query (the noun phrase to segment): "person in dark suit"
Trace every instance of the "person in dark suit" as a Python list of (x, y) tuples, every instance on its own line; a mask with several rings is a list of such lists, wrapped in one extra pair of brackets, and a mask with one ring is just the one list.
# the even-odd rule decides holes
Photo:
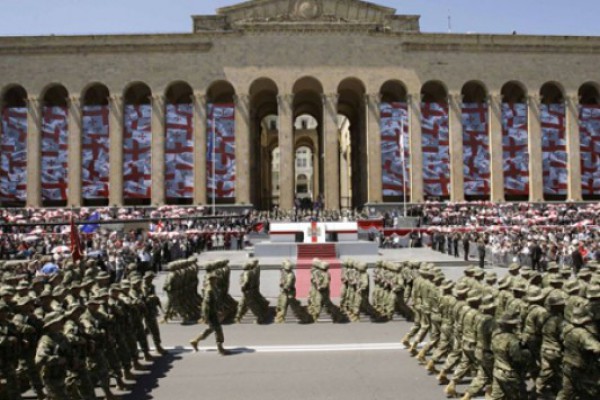
[(483, 269), (485, 265), (485, 260), (486, 250), (485, 243), (483, 239), (479, 239), (477, 243), (477, 247), (479, 260), (479, 267)]
[(530, 253), (532, 261), (532, 268), (533, 270), (542, 271), (541, 265), (542, 251), (542, 250), (538, 242), (537, 241), (532, 243), (530, 247)]
[(462, 242), (464, 254), (464, 260), (467, 261), (468, 261), (469, 254), (470, 248), (470, 241), (469, 236), (466, 232), (462, 237)]
[(582, 255), (578, 248), (575, 248), (571, 255), (573, 269), (575, 274), (578, 274), (584, 264), (583, 256)]

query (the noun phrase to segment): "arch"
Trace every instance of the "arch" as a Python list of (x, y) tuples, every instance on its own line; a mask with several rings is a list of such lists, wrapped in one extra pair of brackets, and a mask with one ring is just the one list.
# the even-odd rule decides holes
[(346, 78), (339, 83), (337, 90), (341, 96), (344, 92), (350, 92), (355, 93), (362, 94), (366, 93), (366, 87), (364, 83), (359, 79), (354, 77)]
[(260, 93), (265, 92), (271, 93), (277, 95), (279, 92), (278, 86), (271, 78), (262, 77), (257, 79), (252, 82), (249, 88), (249, 92), (250, 96), (253, 96)]
[(596, 105), (600, 104), (600, 85), (595, 82), (586, 82), (579, 87), (578, 93), (579, 99), (579, 103), (583, 105)]
[(220, 103), (233, 103), (235, 95), (235, 90), (233, 86), (230, 82), (224, 80), (220, 80), (212, 83), (207, 90), (206, 94), (209, 102), (217, 104)]
[(48, 86), (41, 97), (44, 105), (49, 106), (57, 106), (66, 107), (69, 94), (68, 90), (63, 85), (59, 84), (53, 84)]
[(5, 88), (2, 93), (2, 103), (3, 107), (27, 107), (27, 99), (28, 95), (26, 89), (20, 85), (16, 84), (14, 85), (10, 85)]
[(433, 80), (435, 81), (429, 81), (423, 84), (421, 91), (422, 98), (424, 103), (442, 103), (447, 102), (448, 92), (447, 86), (441, 81)]
[(473, 81), (469, 81), (463, 85), (461, 92), (463, 99), (463, 103), (484, 103), (488, 95), (488, 90), (483, 82), (475, 80), (471, 80)]
[(146, 83), (140, 82), (135, 82), (130, 84), (125, 88), (124, 95), (124, 100), (125, 104), (137, 105), (146, 104), (150, 104), (150, 99), (152, 95), (152, 92), (150, 88)]
[(501, 93), (503, 102), (508, 103), (526, 103), (527, 90), (526, 86), (522, 83), (518, 81), (509, 81), (502, 86)]
[(299, 79), (294, 83), (292, 92), (295, 94), (305, 91), (313, 91), (319, 93), (323, 93), (323, 86), (321, 82), (317, 79), (311, 76), (306, 76)]
[(190, 84), (184, 81), (176, 81), (169, 84), (165, 92), (165, 99), (168, 104), (188, 104), (192, 103), (193, 90)]
[(407, 102), (407, 94), (408, 92), (404, 83), (398, 80), (388, 80), (382, 85), (380, 89), (381, 101), (385, 103), (400, 102)]
[(540, 87), (540, 92), (541, 100), (542, 104), (557, 104), (564, 103), (565, 96), (563, 86), (556, 82), (547, 82)]
[(84, 105), (108, 105), (109, 95), (110, 97), (110, 92), (107, 86), (101, 83), (96, 82), (87, 86), (82, 93), (82, 101)]

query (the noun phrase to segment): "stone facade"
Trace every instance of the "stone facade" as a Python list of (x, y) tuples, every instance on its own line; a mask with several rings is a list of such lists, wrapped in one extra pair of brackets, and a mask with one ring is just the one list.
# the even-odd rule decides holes
[(164, 204), (164, 105), (169, 102), (168, 90), (182, 81), (191, 88), (189, 102), (194, 104), (194, 204), (207, 204), (208, 198), (205, 187), (206, 103), (220, 99), (225, 85), (232, 88), (236, 111), (236, 203), (261, 205), (264, 194), (260, 160), (255, 159), (260, 145), (260, 121), (269, 114), (280, 114), (279, 128), (281, 159), (281, 208), (290, 208), (293, 203), (293, 120), (301, 114), (311, 114), (319, 121), (320, 177), (317, 186), (322, 188), (327, 208), (340, 208), (338, 112), (349, 116), (353, 129), (352, 147), (353, 206), (383, 202), (378, 106), (386, 81), (400, 84), (399, 99), (408, 103), (410, 112), (411, 186), (410, 201), (424, 201), (419, 106), (428, 83), (436, 83), (449, 105), (451, 200), (463, 200), (462, 155), (460, 104), (466, 82), (477, 82), (484, 90), (489, 112), (489, 130), (491, 161), (491, 201), (504, 201), (499, 110), (504, 86), (511, 81), (523, 90), (529, 109), (529, 131), (530, 180), (529, 201), (543, 201), (539, 110), (544, 84), (557, 87), (566, 106), (569, 177), (568, 200), (582, 200), (577, 109), (584, 87), (595, 89), (600, 80), (600, 37), (451, 34), (419, 33), (418, 17), (395, 15), (395, 10), (355, 0), (256, 0), (219, 10), (215, 16), (193, 16), (193, 34), (11, 37), (0, 38), (0, 90), (6, 107), (10, 90), (21, 86), (29, 112), (27, 196), (26, 205), (41, 206), (40, 185), (40, 108), (49, 90), (60, 85), (67, 91), (70, 116), (68, 205), (81, 206), (81, 127), (77, 122), (78, 110), (88, 90), (99, 83), (108, 90), (110, 111), (110, 204), (122, 205), (123, 110), (127, 90), (141, 82), (151, 91), (152, 116), (152, 204)]

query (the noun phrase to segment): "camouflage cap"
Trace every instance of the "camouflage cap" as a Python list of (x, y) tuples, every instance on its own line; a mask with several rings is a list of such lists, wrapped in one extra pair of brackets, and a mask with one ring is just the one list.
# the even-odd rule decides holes
[(155, 278), (155, 274), (151, 271), (148, 271), (144, 273), (143, 278), (144, 280), (149, 279), (153, 279)]
[(480, 295), (476, 294), (473, 295), (467, 298), (466, 302), (469, 304), (478, 304), (482, 302), (482, 298)]
[(485, 274), (483, 269), (482, 269), (478, 267), (473, 271), (473, 277), (478, 278), (483, 278)]
[(498, 283), (498, 288), (501, 289), (507, 289), (510, 287), (511, 283), (509, 276), (505, 276), (499, 280)]
[(525, 293), (527, 290), (526, 285), (522, 282), (517, 282), (512, 288), (513, 292), (518, 292)]
[(59, 286), (55, 288), (54, 289), (52, 293), (53, 297), (57, 297), (61, 296), (65, 294), (65, 290), (64, 287), (60, 286)]
[(44, 323), (43, 328), (46, 329), (50, 327), (55, 324), (60, 323), (64, 321), (64, 314), (63, 314), (59, 312), (51, 312), (45, 316), (43, 321)]
[(540, 289), (539, 287), (531, 285), (528, 290), (527, 297), (526, 301), (533, 303), (537, 302), (541, 302), (544, 300), (545, 296), (545, 292)]
[(449, 280), (445, 280), (441, 287), (443, 291), (449, 291), (453, 289), (455, 285), (455, 284), (453, 281)]
[(287, 260), (284, 260), (282, 264), (282, 268), (287, 271), (292, 270), (294, 269), (294, 265), (291, 261), (286, 259)]
[(47, 288), (43, 290), (43, 291), (39, 296), (39, 298), (49, 298), (53, 297), (53, 295), (52, 291)]
[(29, 290), (30, 288), (30, 286), (28, 282), (24, 280), (21, 280), (18, 284), (16, 288), (17, 291), (24, 290)]
[(10, 309), (9, 305), (3, 300), (0, 300), (0, 312), (8, 312)]
[(485, 273), (485, 281), (488, 282), (496, 282), (497, 280), (497, 274), (494, 272), (493, 272), (490, 271)]
[(565, 300), (563, 296), (558, 293), (551, 293), (546, 299), (545, 304), (547, 307), (554, 306), (564, 306), (565, 304)]
[(560, 274), (564, 277), (570, 277), (572, 274), (572, 270), (567, 265), (560, 270)]
[(525, 279), (529, 279), (531, 276), (533, 272), (533, 271), (530, 267), (526, 266), (525, 266), (521, 268), (520, 272), (521, 276), (525, 278)]
[(254, 267), (254, 265), (252, 261), (249, 261), (245, 263), (243, 267), (243, 270), (247, 271), (253, 269)]
[(368, 267), (367, 268), (367, 263), (363, 262), (360, 262), (356, 264), (356, 269), (361, 272), (366, 272)]
[(572, 280), (567, 281), (563, 288), (566, 293), (570, 295), (578, 295), (581, 290), (580, 282), (574, 279), (570, 279)]
[(593, 321), (592, 316), (586, 307), (576, 307), (573, 311), (572, 316), (571, 314), (570, 322), (575, 325), (585, 325)]
[(459, 282), (454, 288), (454, 292), (455, 296), (464, 296), (468, 293), (470, 289), (467, 285), (462, 282)]
[(590, 270), (586, 268), (587, 269), (582, 269), (577, 275), (578, 278), (584, 280), (588, 280), (592, 278), (593, 274)]
[(14, 288), (10, 286), (5, 286), (1, 288), (0, 289), (0, 297), (9, 296), (14, 296), (15, 292)]
[(521, 266), (517, 263), (513, 263), (509, 265), (508, 270), (510, 272), (518, 272), (521, 268)]
[(551, 274), (548, 280), (549, 284), (557, 286), (561, 286), (561, 288), (564, 283), (564, 281), (561, 275), (559, 274)]
[(500, 318), (498, 322), (503, 325), (508, 326), (516, 326), (520, 324), (520, 321), (517, 315), (513, 313), (507, 312)]
[(107, 272), (103, 271), (99, 273), (98, 273), (96, 277), (97, 280), (101, 280), (110, 279), (110, 275)]
[(559, 267), (558, 263), (557, 263), (553, 261), (547, 264), (546, 270), (549, 272), (558, 272), (560, 268)]
[(593, 285), (589, 287), (586, 294), (587, 299), (594, 300), (599, 300), (600, 298), (600, 285)]
[(17, 301), (16, 304), (18, 307), (22, 307), (28, 305), (28, 304), (32, 304), (35, 300), (34, 298), (27, 296), (22, 296), (24, 297), (20, 297)]

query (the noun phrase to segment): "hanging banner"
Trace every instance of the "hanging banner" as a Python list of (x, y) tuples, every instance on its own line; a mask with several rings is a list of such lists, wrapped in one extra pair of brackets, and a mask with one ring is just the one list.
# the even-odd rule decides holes
[(124, 128), (123, 147), (123, 194), (125, 199), (151, 199), (151, 138), (152, 134), (151, 129), (151, 105), (145, 105), (126, 105), (124, 108)]
[(519, 196), (525, 196), (529, 194), (529, 165), (528, 142), (528, 108), (527, 104), (519, 103), (512, 104), (502, 103), (502, 124), (503, 132), (502, 136), (503, 150), (504, 190), (506, 195)]
[(2, 115), (2, 135), (0, 139), (0, 201), (26, 201), (27, 167), (27, 116), (28, 108), (15, 107), (13, 108), (4, 108)]
[(108, 199), (109, 177), (109, 110), (108, 106), (84, 106), (82, 109), (82, 195), (83, 199)]
[[(407, 198), (410, 194), (410, 157), (408, 109), (406, 103), (393, 102), (393, 103), (380, 103), (380, 124), (381, 146), (382, 180), (383, 196), (403, 196), (406, 192)], [(402, 149), (404, 154), (404, 159), (402, 156)]]
[(68, 162), (68, 125), (67, 118), (68, 112), (66, 107), (43, 107), (42, 111), (41, 154), (41, 178), (42, 200), (55, 201), (67, 201)]
[(183, 104), (177, 105), (169, 104), (166, 108), (166, 131), (165, 154), (165, 176), (166, 194), (167, 198), (193, 198), (194, 161), (193, 152), (193, 106), (190, 104)]
[(587, 196), (600, 195), (600, 105), (584, 105), (580, 107), (580, 138), (582, 189), (582, 194)]
[(207, 196), (209, 200), (214, 196), (217, 199), (235, 198), (235, 185), (236, 171), (235, 148), (235, 108), (233, 104), (208, 104), (207, 137)]
[(543, 175), (543, 186), (545, 195), (567, 195), (568, 189), (568, 172), (565, 127), (565, 104), (542, 104), (540, 108), (541, 129), (542, 141)]
[(450, 178), (449, 141), (448, 114), (448, 108), (447, 104), (437, 103), (423, 103), (421, 106), (422, 118), (422, 138), (423, 160), (423, 172), (424, 194), (431, 197), (448, 197), (450, 192), (449, 188)]
[(462, 107), (463, 143), (464, 183), (465, 195), (470, 196), (490, 196), (490, 160), (488, 126), (488, 105), (484, 103), (464, 103)]

